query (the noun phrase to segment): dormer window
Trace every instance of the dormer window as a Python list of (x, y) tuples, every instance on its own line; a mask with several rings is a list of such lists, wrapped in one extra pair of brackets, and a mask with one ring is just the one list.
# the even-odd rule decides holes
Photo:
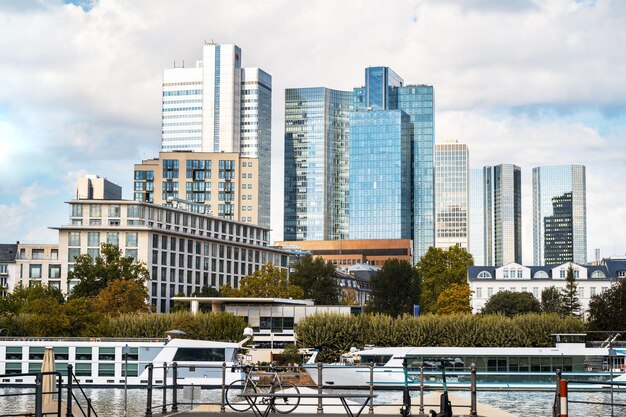
[(509, 270), (505, 268), (504, 270), (503, 268), (503, 278), (509, 278)]
[(617, 277), (620, 278), (626, 278), (626, 271), (622, 270), (621, 270), (617, 272)]
[(491, 279), (492, 277), (492, 275), (487, 271), (482, 271), (478, 274), (477, 278), (480, 279)]
[(606, 276), (603, 271), (599, 270), (592, 271), (591, 278), (606, 278)]

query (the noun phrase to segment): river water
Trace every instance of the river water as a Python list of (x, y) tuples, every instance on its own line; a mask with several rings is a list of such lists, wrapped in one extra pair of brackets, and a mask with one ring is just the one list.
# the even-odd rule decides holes
[[(478, 401), (509, 412), (520, 417), (551, 417), (554, 398), (554, 393), (547, 392), (500, 391), (498, 392), (478, 392)], [(86, 394), (90, 398), (99, 417), (119, 417), (124, 416), (125, 404), (125, 394), (124, 389), (85, 389)], [(0, 388), (0, 415), (15, 413), (23, 413), (34, 409), (34, 401), (32, 396), (2, 397), (6, 394), (22, 394), (33, 391), (32, 389), (14, 388)], [(569, 407), (570, 416), (626, 416), (626, 407), (615, 407), (612, 415), (610, 406), (571, 403)], [(145, 415), (147, 398), (145, 389), (128, 389), (127, 394), (127, 417), (141, 417)], [(570, 400), (582, 401), (605, 402), (610, 402), (610, 393), (570, 393)], [(193, 400), (196, 405), (200, 402), (211, 403), (219, 403), (221, 395), (220, 390), (202, 390), (198, 399), (197, 388)], [(382, 391), (378, 393), (375, 404), (401, 404), (402, 400), (401, 392)], [(179, 403), (187, 403), (179, 405), (179, 410), (191, 410), (191, 390), (179, 391)], [(160, 412), (162, 404), (162, 390), (154, 389), (153, 394), (153, 400), (152, 405), (154, 413)], [(614, 393), (614, 402), (626, 404), (626, 392)], [(412, 401), (414, 409), (419, 403), (418, 393), (412, 392), (414, 397)], [(468, 411), (456, 408), (455, 413), (463, 413)], [(469, 396), (469, 392), (460, 392), (459, 395)], [(170, 392), (168, 392), (168, 403), (172, 401)], [(480, 406), (477, 411), (480, 415)], [(82, 404), (86, 403), (81, 399)]]

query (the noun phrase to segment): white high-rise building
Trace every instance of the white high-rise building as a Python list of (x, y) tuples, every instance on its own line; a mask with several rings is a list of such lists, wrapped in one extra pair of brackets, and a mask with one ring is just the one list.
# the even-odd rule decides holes
[(467, 145), (454, 142), (435, 144), (434, 163), (435, 185), (435, 247), (446, 249), (452, 246), (458, 246), (469, 250), (469, 238), (468, 227), (469, 223), (468, 210), (468, 166), (469, 155)]
[(271, 75), (258, 68), (241, 68), (241, 49), (235, 45), (204, 44), (202, 60), (197, 61), (194, 68), (175, 68), (164, 70), (163, 77), (162, 112), (162, 152), (181, 151), (238, 153), (241, 157), (258, 159), (259, 174), (258, 183), (258, 224), (269, 228), (270, 216), (271, 153)]

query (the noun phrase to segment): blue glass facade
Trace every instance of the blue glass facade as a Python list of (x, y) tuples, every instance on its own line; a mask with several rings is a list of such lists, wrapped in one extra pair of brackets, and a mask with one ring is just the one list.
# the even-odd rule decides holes
[(349, 239), (389, 239), (410, 238), (412, 229), (411, 208), (411, 124), (407, 114), (399, 110), (386, 111), (355, 111), (350, 116), (350, 152)]
[(285, 125), (284, 240), (327, 240), (346, 239), (348, 235), (348, 131), (348, 124), (352, 101), (352, 93), (322, 88), (286, 89), (285, 96)]

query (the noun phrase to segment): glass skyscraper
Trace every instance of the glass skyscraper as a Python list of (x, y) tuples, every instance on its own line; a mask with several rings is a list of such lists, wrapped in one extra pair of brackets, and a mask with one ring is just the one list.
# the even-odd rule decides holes
[(485, 196), (484, 191), (484, 173), (482, 168), (477, 169), (471, 169), (469, 172), (469, 251), (473, 256), (475, 265), (486, 265), (485, 260), (485, 221), (484, 200)]
[(349, 173), (348, 150), (349, 116), (352, 106), (353, 96), (352, 92), (333, 90), (321, 87), (288, 89), (285, 92), (285, 121), (284, 240), (327, 240), (346, 239), (348, 235), (348, 191)]
[(468, 165), (469, 155), (467, 145), (455, 142), (435, 144), (434, 164), (435, 182), (435, 246), (444, 249), (454, 246), (469, 249), (468, 187)]
[(350, 156), (349, 239), (407, 239), (411, 237), (412, 228), (411, 203), (412, 186), (411, 181), (411, 126), (409, 116), (401, 110), (354, 111), (350, 117)]
[(587, 262), (586, 201), (586, 182), (585, 167), (581, 165), (538, 166), (533, 169), (533, 239), (534, 265), (557, 265), (567, 262), (572, 262), (583, 264)]
[(502, 164), (495, 166), (488, 166), (483, 168), (484, 212), (484, 223), (485, 265), (501, 266), (513, 262), (522, 263), (521, 216), (521, 168), (511, 164)]

